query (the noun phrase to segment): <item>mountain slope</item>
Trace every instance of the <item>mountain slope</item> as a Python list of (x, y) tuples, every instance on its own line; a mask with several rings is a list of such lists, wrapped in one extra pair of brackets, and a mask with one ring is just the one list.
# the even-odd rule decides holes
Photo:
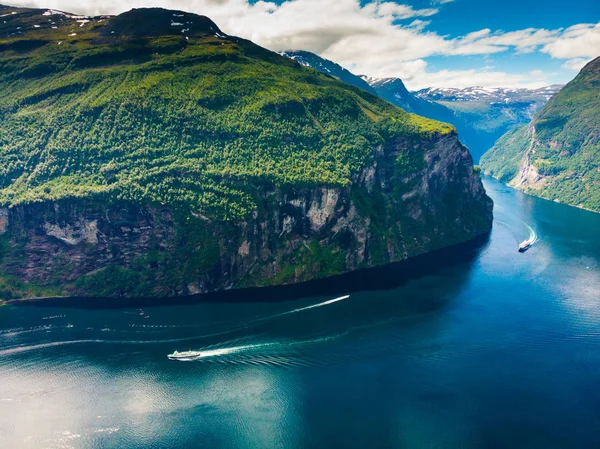
[(481, 160), (482, 167), (488, 173), (533, 195), (600, 212), (600, 57), (584, 67), (577, 77), (569, 83), (538, 113), (530, 124), (522, 127), (503, 137)]
[(408, 91), (401, 79), (397, 78), (375, 78), (363, 77), (373, 88), (378, 96), (407, 111), (433, 119), (451, 123), (453, 119), (453, 115), (452, 111), (445, 107), (434, 102), (419, 97)]
[(368, 93), (318, 73), (243, 39), (225, 35), (208, 17), (161, 9), (136, 9), (116, 17), (78, 17), (54, 11), (3, 7), (0, 11), (6, 21), (0, 39), (0, 163), (0, 293), (3, 297), (60, 294), (115, 296), (158, 296), (190, 294), (224, 289), (298, 282), (408, 258), (414, 255), (470, 239), (490, 229), (491, 207), (467, 150), (458, 143), (453, 127), (409, 114)]
[(452, 124), (458, 131), (461, 141), (467, 145), (476, 162), (484, 152), (491, 148), (499, 137), (512, 128), (529, 121), (537, 109), (543, 105), (560, 86), (553, 86), (538, 90), (516, 89), (489, 89), (479, 88), (457, 89), (444, 89), (432, 88), (413, 93), (408, 90), (400, 78), (373, 78), (365, 75), (358, 77), (335, 63), (308, 52), (300, 51), (289, 51), (282, 54), (322, 73), (332, 75), (344, 82), (374, 93), (381, 98), (409, 112), (425, 117)]
[(309, 52), (301, 51), (289, 51), (282, 54), (322, 73), (334, 76), (342, 81), (373, 93), (385, 100), (409, 112), (425, 117), (452, 124), (457, 130), (461, 141), (468, 146), (475, 162), (495, 144), (497, 140), (509, 130), (529, 122), (533, 116), (563, 86), (554, 85), (538, 89), (490, 88), (474, 87), (461, 89), (455, 88), (428, 88), (413, 93), (408, 90), (400, 78), (375, 78), (364, 75), (359, 77), (331, 61)]
[(462, 142), (468, 146), (475, 162), (479, 161), (480, 156), (495, 143), (496, 139), (504, 132), (505, 128), (498, 130), (498, 125), (490, 115), (488, 103), (459, 103), (439, 102), (435, 100), (435, 96), (428, 98), (424, 95), (420, 96), (408, 91), (402, 81), (397, 78), (385, 78), (381, 79), (371, 78), (366, 78), (380, 97), (408, 111), (433, 119), (449, 123), (456, 127)]
[(535, 113), (545, 105), (563, 86), (553, 85), (543, 88), (533, 89), (491, 88), (474, 87), (461, 89), (435, 88), (421, 90), (415, 94), (421, 98), (436, 102), (453, 111), (455, 118), (452, 122), (459, 130), (461, 137), (470, 148), (476, 159), (493, 146), (499, 138), (508, 131), (531, 121)]
[(372, 94), (376, 95), (375, 90), (364, 80), (360, 77), (352, 73), (338, 64), (307, 51), (295, 50), (291, 50), (280, 53), (284, 56), (294, 60), (304, 66), (312, 68), (320, 72), (334, 77), (345, 83), (362, 89)]

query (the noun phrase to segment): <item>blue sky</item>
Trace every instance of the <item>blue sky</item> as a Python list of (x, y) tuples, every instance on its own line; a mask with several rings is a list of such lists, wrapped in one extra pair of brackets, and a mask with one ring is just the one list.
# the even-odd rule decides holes
[[(426, 30), (454, 38), (462, 36), (470, 32), (485, 28), (493, 30), (512, 31), (530, 28), (556, 29), (564, 28), (583, 23), (598, 23), (600, 19), (600, 1), (584, 0), (574, 0), (567, 2), (560, 0), (506, 0), (502, 2), (493, 2), (482, 0), (457, 0), (438, 6), (440, 12), (433, 17)], [(564, 83), (572, 79), (576, 71), (561, 67), (566, 61), (553, 58), (548, 54), (540, 52), (520, 53), (513, 50), (490, 55), (463, 56), (457, 57), (434, 56), (426, 59), (430, 70), (466, 70), (470, 68), (492, 67), (513, 74), (525, 73), (537, 70), (546, 72), (549, 82)], [(431, 0), (416, 0), (407, 3), (418, 9), (431, 6)], [(596, 54), (600, 57), (600, 43)]]
[(45, 0), (4, 0), (16, 6), (38, 6), (91, 15), (100, 14), (117, 14), (133, 7), (158, 6), (189, 11), (209, 16), (227, 33), (244, 37), (275, 51), (298, 49), (311, 51), (337, 62), (356, 73), (377, 77), (401, 77), (410, 89), (429, 87), (464, 87), (478, 85), (493, 87), (535, 87), (555, 83), (564, 83), (572, 79), (586, 62), (600, 55), (600, 0), (377, 0)]
[[(586, 0), (573, 0), (569, 1), (559, 0), (508, 0), (500, 1), (478, 0), (456, 0), (439, 6), (440, 12), (432, 22), (431, 29), (442, 34), (447, 34), (456, 37), (477, 29), (486, 28), (509, 31), (532, 27), (537, 28), (553, 28), (567, 27), (575, 24), (589, 22), (598, 22), (600, 18), (600, 1)], [(407, 2), (417, 8), (428, 7), (433, 3), (429, 0), (414, 0)]]

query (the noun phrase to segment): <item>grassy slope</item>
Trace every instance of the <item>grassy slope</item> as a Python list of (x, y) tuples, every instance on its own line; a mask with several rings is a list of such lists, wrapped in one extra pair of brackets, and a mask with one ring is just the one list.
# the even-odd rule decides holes
[[(531, 161), (541, 175), (546, 176), (542, 187), (527, 190), (535, 195), (600, 212), (600, 57), (586, 66), (576, 78), (561, 90), (540, 112), (535, 118), (533, 123), (536, 132), (534, 149), (530, 156)], [(482, 159), (481, 164), (485, 170), (502, 179), (510, 179), (507, 175), (518, 172), (518, 166), (524, 158), (528, 148), (526, 127), (515, 132), (512, 139), (507, 135)]]
[[(177, 205), (220, 219), (243, 219), (256, 205), (253, 186), (265, 183), (303, 185), (347, 185), (364, 164), (375, 145), (394, 135), (419, 136), (451, 132), (452, 127), (411, 115), (367, 93), (310, 70), (244, 40), (222, 35), (209, 20), (189, 13), (175, 18), (189, 29), (171, 25), (175, 12), (160, 10), (137, 10), (112, 18), (82, 24), (72, 21), (56, 22), (57, 29), (45, 26), (54, 16), (42, 16), (43, 10), (9, 16), (15, 22), (23, 15), (22, 33), (0, 39), (0, 118), (0, 204), (7, 205), (72, 198), (95, 197)], [(31, 26), (42, 21), (41, 29)]]
[(498, 179), (506, 183), (508, 183), (516, 177), (519, 171), (520, 164), (531, 145), (531, 128), (527, 125), (509, 131), (498, 140), (494, 147), (482, 156), (480, 163), (485, 172), (491, 174)]

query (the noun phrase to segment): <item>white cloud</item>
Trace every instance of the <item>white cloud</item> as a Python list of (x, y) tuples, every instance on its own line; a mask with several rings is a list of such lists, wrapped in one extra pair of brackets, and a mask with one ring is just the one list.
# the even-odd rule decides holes
[(541, 71), (533, 71), (529, 73), (521, 74), (512, 74), (494, 70), (494, 67), (484, 67), (475, 69), (463, 70), (442, 70), (434, 72), (427, 71), (427, 64), (425, 60), (409, 61), (402, 67), (398, 68), (398, 76), (402, 78), (409, 90), (417, 90), (428, 87), (452, 87), (461, 88), (470, 87), (474, 85), (485, 87), (524, 87), (533, 88), (542, 87), (550, 84), (546, 79), (546, 74)]
[(582, 57), (592, 58), (600, 55), (600, 23), (596, 24), (579, 24), (566, 29), (558, 38), (548, 43), (543, 47), (542, 51), (551, 55), (552, 57), (562, 59)]
[(421, 31), (432, 22), (429, 20), (426, 21), (418, 19), (416, 19), (410, 23), (407, 27), (420, 32)]
[(396, 20), (417, 17), (428, 17), (437, 14), (440, 10), (430, 8), (426, 9), (414, 10), (411, 6), (398, 4), (391, 1), (385, 2), (375, 2), (365, 5), (362, 10), (375, 15), (381, 18), (392, 18)]
[(279, 5), (271, 1), (259, 1), (251, 5), (248, 0), (103, 0), (11, 0), (15, 5), (45, 7), (92, 15), (103, 14), (116, 14), (135, 7), (154, 6), (185, 10), (209, 16), (227, 33), (244, 37), (274, 51), (301, 49), (317, 53), (357, 72), (377, 76), (404, 76), (411, 87), (423, 85), (423, 79), (438, 85), (443, 82), (464, 83), (469, 76), (475, 76), (469, 84), (503, 85), (534, 82), (526, 75), (520, 76), (485, 70), (442, 71), (435, 74), (427, 72), (424, 59), (433, 56), (490, 55), (511, 50), (521, 54), (539, 50), (559, 59), (589, 58), (600, 55), (600, 24), (579, 24), (566, 29), (549, 30), (532, 28), (507, 32), (485, 29), (477, 30), (457, 38), (450, 38), (427, 30), (427, 26), (447, 0), (432, 0), (430, 8), (417, 9), (390, 1), (378, 0), (362, 5), (359, 0), (288, 0)]
[(589, 58), (574, 58), (569, 60), (568, 60), (564, 63), (563, 63), (561, 67), (570, 70), (579, 72), (587, 63), (591, 61), (591, 59)]

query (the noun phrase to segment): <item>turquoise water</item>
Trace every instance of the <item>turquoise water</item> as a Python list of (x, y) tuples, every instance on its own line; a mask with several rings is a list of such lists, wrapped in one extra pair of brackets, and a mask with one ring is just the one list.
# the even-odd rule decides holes
[[(178, 448), (182, 447), (231, 448), (598, 448), (600, 442), (600, 215), (529, 197), (487, 178), (486, 188), (495, 201), (495, 224), (490, 239), (466, 258), (455, 258), (447, 252), (425, 262), (427, 270), (406, 283), (393, 267), (373, 275), (360, 273), (353, 276), (367, 279), (361, 291), (347, 277), (323, 290), (317, 285), (300, 299), (285, 290), (253, 291), (246, 302), (210, 302), (167, 307), (79, 308), (47, 303), (34, 307), (0, 307), (0, 448)], [(168, 361), (166, 354), (187, 349), (202, 350), (206, 356), (195, 362)], [(517, 246), (533, 232), (539, 240), (524, 254), (517, 253)], [(275, 293), (281, 301), (268, 301)]]

